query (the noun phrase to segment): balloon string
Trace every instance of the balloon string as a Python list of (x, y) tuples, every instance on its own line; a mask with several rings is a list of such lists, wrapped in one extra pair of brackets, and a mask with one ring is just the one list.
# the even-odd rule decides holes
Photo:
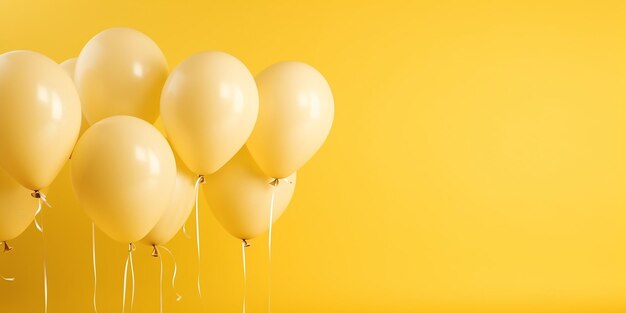
[(273, 188), (271, 197), (269, 221), (268, 249), (268, 261), (269, 259), (268, 268), (268, 274), (269, 272), (268, 281), (268, 313), (271, 311), (271, 300), (272, 278), (272, 237), (273, 215), (275, 203), (275, 197), (276, 191), (278, 184), (278, 180), (275, 180), (273, 184), (272, 183)]
[(126, 302), (126, 293), (127, 279), (128, 265), (129, 261), (128, 256), (127, 256), (124, 269), (123, 291), (122, 312), (123, 313), (125, 312)]
[[(130, 304), (131, 308), (131, 312), (133, 312), (134, 303), (135, 293), (135, 277), (133, 261), (132, 250), (129, 254), (130, 265), (131, 275), (131, 302)], [(135, 248), (133, 244), (132, 248), (133, 252)]]
[(42, 205), (41, 200), (38, 200), (38, 206), (36, 211), (35, 214), (34, 222), (36, 227), (39, 232), (43, 233), (43, 228), (41, 224), (39, 222), (37, 218), (41, 212), (42, 208)]
[(15, 281), (15, 277), (8, 277), (1, 275), (0, 274), (0, 278), (6, 281)]
[(135, 249), (134, 244), (130, 243), (129, 246), (129, 252), (126, 260), (124, 272), (123, 291), (122, 313), (124, 313), (126, 305), (126, 294), (127, 280), (129, 264), (130, 264), (131, 280), (131, 313), (134, 305), (134, 293), (135, 285), (134, 268), (132, 258), (132, 254)]
[(36, 227), (39, 232), (43, 233), (43, 228), (42, 224), (40, 224), (37, 218), (37, 216), (39, 216), (42, 211), (42, 201), (47, 207), (52, 208), (52, 207), (47, 200), (47, 199), (46, 195), (42, 192), (38, 190), (36, 190), (30, 195), (33, 197), (37, 199), (38, 199), (38, 205), (37, 209), (35, 213), (34, 221)]
[[(6, 276), (2, 275), (0, 275), (0, 279), (5, 280), (3, 281), (8, 281), (10, 282), (15, 281), (15, 277)], [(4, 253), (8, 252), (8, 251), (12, 250), (12, 249), (5, 240), (2, 244), (4, 247)]]
[(182, 296), (177, 292), (175, 287), (175, 283), (177, 272), (177, 263), (175, 258), (173, 254), (167, 247), (163, 246), (158, 246), (168, 253), (171, 257), (174, 263), (174, 266), (173, 273), (171, 281), (172, 289), (174, 289), (174, 290), (176, 294), (176, 301), (180, 301), (182, 298)]
[(35, 214), (34, 220), (37, 230), (41, 233), (42, 239), (43, 268), (43, 277), (44, 299), (44, 313), (48, 313), (48, 290), (47, 267), (46, 257), (45, 242), (45, 238), (43, 224), (38, 221), (37, 217), (41, 215), (42, 211), (42, 203), (50, 208), (52, 207), (47, 201), (46, 195), (42, 191), (36, 190), (30, 195), (39, 200), (37, 210)]
[(92, 254), (93, 276), (94, 280), (93, 291), (93, 304), (94, 312), (97, 313), (97, 277), (96, 256), (96, 251), (95, 230), (95, 225), (96, 224), (92, 223)]
[(160, 267), (159, 286), (159, 297), (160, 313), (163, 313), (163, 260), (161, 255), (159, 253), (158, 257), (160, 262)]
[(243, 313), (246, 313), (246, 305), (247, 283), (246, 262), (246, 257), (245, 248), (250, 246), (249, 245), (245, 239), (243, 240), (242, 241), (242, 254), (243, 274), (243, 303), (242, 305)]
[(201, 298), (202, 295), (201, 288), (200, 274), (201, 264), (200, 239), (200, 234), (198, 204), (199, 185), (205, 181), (203, 176), (199, 175), (195, 185), (195, 216), (196, 238), (197, 253), (198, 263), (197, 290)]
[[(48, 291), (47, 272), (46, 260), (45, 251), (45, 246), (44, 244), (44, 248), (43, 267), (43, 272), (44, 292), (44, 313), (48, 313)], [(42, 231), (42, 240), (44, 240), (44, 236)]]

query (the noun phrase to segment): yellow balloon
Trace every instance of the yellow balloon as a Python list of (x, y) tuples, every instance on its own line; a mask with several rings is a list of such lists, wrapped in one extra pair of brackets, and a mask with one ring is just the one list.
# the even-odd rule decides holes
[(77, 60), (74, 78), (82, 101), (84, 114), (90, 125), (104, 118), (117, 115), (128, 115), (137, 117), (152, 123), (156, 120), (159, 110), (159, 97), (164, 83), (168, 74), (167, 62), (162, 52), (155, 42), (141, 32), (127, 28), (112, 28), (101, 32), (92, 38), (82, 50)]
[(150, 245), (159, 245), (164, 244), (171, 240), (182, 227), (189, 217), (195, 202), (195, 187), (196, 175), (187, 169), (179, 158), (176, 158), (177, 168), (177, 173), (176, 182), (174, 187), (167, 207), (158, 222), (148, 234), (141, 241)]
[(37, 209), (37, 200), (30, 195), (30, 191), (22, 186), (5, 172), (4, 170), (0, 169), (0, 242), (11, 240), (19, 236), (30, 224), (33, 220)]
[(169, 203), (171, 192), (176, 182), (176, 164), (172, 150), (164, 137), (150, 124), (138, 118), (127, 116), (115, 116), (103, 120), (91, 126), (77, 143), (70, 165), (72, 184), (80, 205), (97, 226), (110, 237), (121, 242), (135, 242), (146, 236), (159, 220)]
[(73, 79), (75, 67), (77, 59), (78, 58), (70, 58), (60, 63), (61, 68), (66, 71), (67, 74)]
[(38, 53), (29, 51), (14, 51), (0, 55), (0, 166), (22, 185), (31, 190), (38, 190), (50, 185), (69, 157), (79, 134), (81, 113), (79, 97), (71, 79), (59, 65), (52, 60)]
[(254, 161), (245, 146), (227, 164), (214, 174), (205, 177), (206, 182), (204, 186), (205, 196), (216, 218), (230, 234), (239, 239), (251, 239), (257, 237), (269, 229), (270, 208), (273, 189), (276, 188), (273, 216), (273, 223), (279, 218), (288, 206), (294, 192), (296, 183), (296, 172), (289, 176), (275, 187), (270, 184), (274, 179), (264, 174)]
[(161, 97), (161, 118), (169, 139), (175, 149), (189, 169), (195, 173), (204, 175), (213, 173), (225, 164), (245, 143), (253, 129), (258, 113), (258, 93), (254, 78), (242, 62), (232, 56), (222, 52), (209, 51), (195, 54), (184, 61), (174, 69), (166, 81)]
[[(76, 64), (77, 58), (71, 58), (67, 60), (66, 60), (60, 64), (61, 68), (63, 68), (69, 76), (73, 79), (74, 75), (75, 66)], [(82, 135), (89, 126), (89, 125), (83, 114), (81, 114), (82, 118), (81, 121), (81, 125), (79, 133), (79, 137), (82, 136)]]
[(256, 161), (266, 174), (272, 177), (283, 178), (294, 172), (307, 162), (317, 151), (325, 141), (332, 125), (334, 114), (334, 102), (332, 93), (329, 85), (323, 76), (314, 68), (306, 64), (298, 62), (283, 62), (270, 66), (257, 76), (257, 83), (259, 90), (259, 104), (260, 108), (258, 120), (254, 130), (247, 143), (248, 148)]

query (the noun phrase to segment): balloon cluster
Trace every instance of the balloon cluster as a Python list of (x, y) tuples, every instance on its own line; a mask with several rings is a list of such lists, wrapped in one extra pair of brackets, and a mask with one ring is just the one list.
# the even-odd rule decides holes
[[(228, 232), (243, 240), (254, 238), (265, 232), (287, 207), (295, 188), (297, 170), (311, 158), (324, 142), (330, 130), (334, 113), (334, 103), (330, 87), (322, 75), (311, 66), (297, 62), (283, 62), (272, 65), (254, 77), (241, 61), (226, 53), (215, 51), (200, 52), (189, 57), (170, 72), (165, 57), (155, 42), (141, 32), (126, 28), (112, 28), (99, 33), (86, 44), (78, 56), (59, 65), (44, 55), (28, 51), (13, 51), (0, 55), (0, 242), (14, 239), (34, 220), (37, 199), (51, 183), (69, 158), (72, 185), (80, 205), (98, 228), (113, 239), (126, 243), (143, 242), (153, 245), (165, 244), (178, 232), (191, 214), (200, 184), (215, 216)], [(164, 130), (163, 134), (154, 125), (160, 115)]]

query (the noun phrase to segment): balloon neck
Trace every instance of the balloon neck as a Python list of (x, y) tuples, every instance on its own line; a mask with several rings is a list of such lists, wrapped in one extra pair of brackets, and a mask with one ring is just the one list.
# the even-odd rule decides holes
[(134, 243), (130, 242), (132, 243), (129, 243), (129, 249), (128, 251), (132, 253), (133, 252), (136, 250), (136, 245), (135, 247)]
[(290, 180), (286, 178), (272, 178), (272, 180), (268, 183), (271, 185), (275, 187), (277, 187), (281, 181), (284, 181), (282, 182), (292, 184), (294, 183)]
[(3, 243), (4, 249), (3, 247), (3, 252), (6, 253), (12, 250), (13, 248), (9, 245), (7, 241), (4, 241)]
[(38, 190), (34, 190), (31, 194), (32, 197), (38, 199), (42, 198), (41, 197), (41, 192)]
[(153, 248), (151, 255), (153, 257), (159, 257), (159, 252), (158, 248), (156, 244), (155, 244), (152, 246)]
[(248, 241), (244, 239), (241, 241), (243, 242), (243, 246), (247, 248), (248, 247), (250, 247), (250, 243), (246, 242)]

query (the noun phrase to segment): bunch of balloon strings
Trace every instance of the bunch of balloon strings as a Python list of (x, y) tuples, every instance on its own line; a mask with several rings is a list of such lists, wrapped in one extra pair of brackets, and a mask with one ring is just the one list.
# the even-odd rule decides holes
[[(272, 268), (272, 246), (274, 209), (276, 198), (276, 190), (281, 181), (291, 184), (292, 182), (287, 179), (272, 179), (269, 184), (273, 187), (272, 190), (269, 211), (268, 256), (268, 270), (269, 274), (268, 285), (268, 312), (272, 311), (271, 310)], [(133, 253), (136, 248), (134, 244), (130, 242), (124, 269), (122, 312), (124, 313), (126, 308), (127, 289), (129, 273), (131, 286), (130, 291), (130, 308), (132, 313), (134, 304), (135, 288), (135, 280), (133, 258)], [(177, 271), (177, 264), (174, 256), (170, 249), (162, 245), (153, 245), (152, 257), (159, 257), (159, 304), (160, 312), (163, 312), (163, 260), (159, 248), (167, 252), (173, 260), (173, 274), (171, 280), (172, 289), (176, 290), (175, 286)], [(197, 286), (198, 294), (202, 296), (200, 273), (201, 259), (200, 246), (201, 248), (200, 235), (198, 202), (199, 186), (206, 181), (203, 176), (199, 175), (195, 184), (195, 215), (196, 243), (197, 257), (199, 266), (197, 278)], [(96, 254), (95, 226), (92, 222), (92, 254), (94, 279), (93, 296), (93, 311), (97, 313), (97, 277)], [(250, 244), (243, 238), (241, 245), (243, 273), (243, 295), (242, 312), (246, 313), (247, 286), (246, 249)], [(50, 206), (47, 202), (44, 195), (39, 192), (37, 197), (33, 192), (33, 196), (40, 199), (38, 213), (41, 211), (41, 201)], [(190, 239), (184, 224), (181, 230), (185, 236)], [(176, 301), (180, 301), (183, 297), (176, 291)], [(43, 229), (36, 219), (37, 228), (43, 233)], [(45, 274), (45, 259), (44, 261), (44, 276)], [(47, 300), (47, 290), (44, 293)], [(14, 278), (8, 278), (5, 280), (11, 280)]]
[[(176, 301), (180, 301), (182, 297), (176, 290), (176, 278), (178, 270), (176, 259), (170, 249), (163, 245), (154, 244), (151, 256), (159, 258), (159, 312), (163, 313), (163, 262), (162, 255), (159, 251), (161, 250), (166, 251), (173, 261), (173, 272), (171, 280), (171, 285), (176, 295)], [(137, 249), (133, 243), (129, 243), (128, 252), (124, 268), (123, 291), (122, 308), (122, 312), (125, 312), (126, 306), (126, 296), (127, 292), (126, 288), (128, 284), (127, 280), (130, 268), (131, 287), (130, 308), (132, 313), (134, 304), (135, 286), (135, 280), (133, 258), (133, 253)], [(97, 277), (96, 254), (95, 225), (92, 222), (92, 250), (93, 272), (94, 283), (93, 292), (93, 310), (97, 313)]]
[[(272, 187), (271, 199), (269, 211), (268, 257), (269, 261), (268, 300), (268, 312), (271, 312), (272, 262), (272, 240), (273, 218), (276, 194), (276, 190), (281, 180), (289, 184), (293, 183), (286, 179), (274, 179), (269, 183)], [(199, 215), (198, 204), (199, 185), (205, 182), (204, 176), (199, 175), (195, 184), (195, 217), (196, 239), (196, 244), (198, 263), (200, 267), (201, 263)], [(153, 248), (152, 256), (160, 258), (160, 277), (159, 282), (160, 290), (159, 294), (160, 304), (160, 313), (163, 309), (162, 298), (163, 265), (160, 253), (158, 247), (163, 248), (171, 256), (174, 261), (174, 270), (171, 282), (173, 290), (175, 287), (175, 281), (177, 270), (177, 266), (173, 255), (167, 247), (154, 245)], [(241, 243), (243, 275), (243, 295), (242, 312), (246, 313), (247, 285), (247, 276), (246, 255), (245, 248), (250, 247), (250, 245), (244, 238)], [(200, 271), (198, 269), (197, 282), (197, 286), (198, 294), (202, 297)], [(133, 277), (132, 266), (132, 252), (135, 248), (131, 245), (129, 249), (129, 257), (131, 268), (131, 277)], [(182, 231), (187, 238), (190, 238), (186, 230), (186, 226), (183, 224)], [(178, 301), (183, 297), (176, 293), (176, 300)], [(133, 299), (131, 295), (131, 308)], [(125, 278), (127, 276), (125, 268)]]
[[(126, 311), (126, 299), (129, 274), (130, 273), (130, 309), (132, 313), (134, 305), (135, 289), (135, 279), (133, 259), (133, 253), (137, 249), (133, 243), (129, 243), (128, 252), (125, 263), (124, 268), (122, 312)], [(173, 260), (173, 272), (171, 280), (172, 289), (174, 289), (176, 296), (176, 301), (180, 301), (182, 297), (176, 290), (175, 283), (178, 270), (176, 260), (170, 249), (162, 245), (153, 244), (152, 257), (158, 257), (160, 262), (159, 281), (159, 302), (160, 312), (163, 312), (163, 261), (161, 253), (159, 253), (159, 248), (167, 252)], [(93, 288), (93, 310), (97, 313), (97, 270), (96, 245), (95, 224), (92, 222), (92, 256), (93, 278), (94, 285)], [(195, 186), (195, 210), (196, 244), (198, 261), (199, 267), (201, 263), (200, 247), (199, 216), (198, 209), (198, 201), (199, 185), (204, 182), (204, 178), (201, 174), (196, 181)], [(202, 297), (200, 279), (200, 272), (198, 269), (197, 282), (198, 294)], [(189, 238), (184, 224), (182, 230), (185, 236)], [(45, 199), (45, 196), (39, 192), (41, 199), (49, 206)], [(6, 278), (6, 280), (12, 280), (15, 278)], [(43, 230), (40, 226), (37, 226), (38, 229)], [(37, 212), (42, 209), (39, 208)]]

